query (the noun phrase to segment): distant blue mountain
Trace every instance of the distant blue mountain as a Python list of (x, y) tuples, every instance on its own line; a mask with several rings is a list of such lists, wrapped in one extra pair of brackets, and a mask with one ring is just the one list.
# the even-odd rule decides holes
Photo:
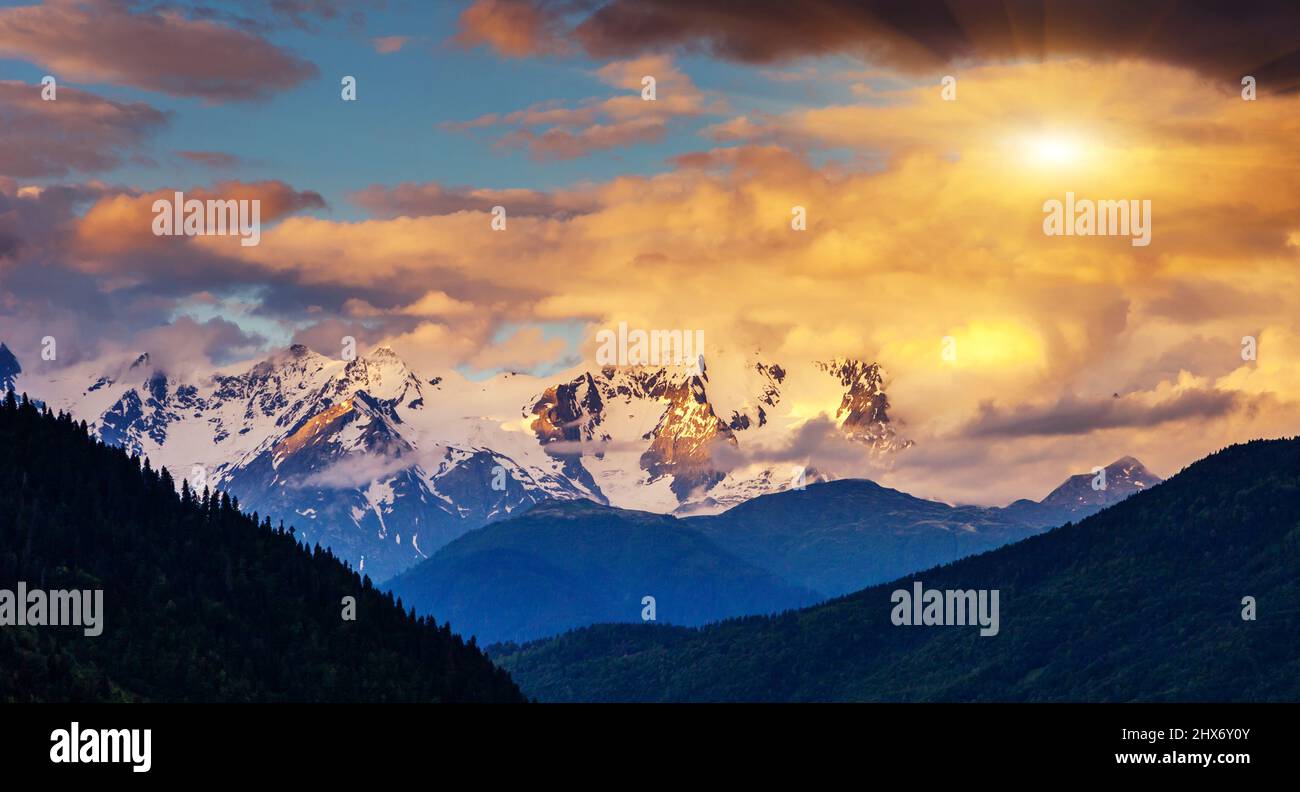
[(654, 597), (658, 622), (682, 625), (697, 625), (737, 615), (771, 613), (811, 604), (823, 598), (818, 593), (793, 586), (716, 546), (684, 521), (668, 516), (613, 508), (586, 501), (547, 501), (532, 508), (527, 513), (472, 531), (442, 547), (432, 557), (391, 581), (389, 587), (404, 603), (453, 626), (460, 634), (476, 636), (481, 644), (503, 641), (524, 641), (600, 622), (642, 622), (643, 597)]
[[(731, 620), (697, 629), (602, 624), (529, 645), (488, 648), (530, 697), (552, 701), (1300, 701), (1300, 462), (1300, 439), (1253, 442), (1225, 449), (1192, 465), (1168, 481), (1078, 522), (980, 555), (919, 572), (806, 609), (777, 616)], [(999, 631), (987, 637), (976, 627), (895, 624), (893, 591), (911, 590), (919, 580), (927, 591), (999, 591)], [(897, 500), (897, 494), (876, 493), (878, 502)]]
[(843, 480), (809, 485), (804, 489), (757, 497), (716, 516), (689, 518), (685, 521), (728, 551), (792, 583), (834, 596), (1004, 545), (1083, 518), (1162, 481), (1129, 456), (1107, 466), (1104, 486), (1094, 489), (1095, 474), (1074, 475), (1041, 501), (1020, 500), (1004, 508), (957, 506), (921, 499), (867, 480)]
[(658, 622), (692, 626), (735, 616), (769, 613), (799, 606), (1004, 545), (1089, 514), (1159, 481), (1127, 457), (1110, 466), (1106, 490), (1093, 490), (1091, 474), (1073, 477), (1041, 502), (1020, 501), (1007, 508), (957, 507), (918, 498), (863, 480), (842, 480), (755, 498), (720, 515), (682, 519), (603, 506), (587, 501), (543, 502), (524, 514), (462, 536), (389, 584), (402, 601), (485, 643), (530, 640), (601, 622), (640, 622), (643, 596), (655, 596)]

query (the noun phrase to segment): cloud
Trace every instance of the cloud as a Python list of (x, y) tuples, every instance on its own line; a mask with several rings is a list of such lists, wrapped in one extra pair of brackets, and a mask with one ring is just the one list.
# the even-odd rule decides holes
[(721, 58), (751, 63), (781, 62), (804, 56), (848, 55), (907, 72), (932, 72), (948, 66), (1013, 61), (1040, 61), (1063, 55), (1102, 60), (1137, 57), (1188, 68), (1224, 84), (1236, 85), (1246, 73), (1279, 90), (1300, 86), (1300, 57), (1292, 33), (1300, 24), (1300, 8), (1286, 0), (1270, 0), (1252, 5), (1247, 14), (1234, 0), (1191, 0), (1171, 6), (1134, 4), (1123, 0), (1046, 4), (1039, 0), (1008, 0), (992, 15), (985, 0), (919, 0), (902, 4), (885, 0), (806, 0), (795, 7), (783, 0), (713, 3), (684, 2), (680, 0), (597, 0), (587, 3), (558, 3), (551, 0), (478, 0), (461, 16), (462, 39), (492, 45), (505, 55), (533, 55), (558, 50), (573, 42), (595, 58), (625, 57), (627, 53), (702, 50)]
[[(153, 234), (154, 202), (161, 199), (171, 201), (176, 191), (167, 189), (135, 194), (121, 193), (101, 198), (92, 205), (77, 224), (76, 243), (89, 263), (106, 254), (115, 255), (146, 249), (175, 249), (177, 245), (195, 245), (214, 250), (240, 244), (232, 237), (160, 237)], [(319, 194), (311, 191), (297, 191), (285, 183), (277, 181), (250, 182), (224, 181), (207, 188), (183, 190), (186, 200), (260, 200), (260, 222), (270, 223), (296, 212), (314, 208), (323, 208), (327, 205)]]
[(362, 318), (385, 316), (443, 317), (461, 315), (474, 311), (476, 307), (471, 304), (454, 299), (441, 290), (431, 290), (414, 302), (404, 305), (387, 308), (378, 308), (360, 298), (350, 298), (343, 305), (344, 312), (353, 317)]
[[(1188, 70), (1134, 59), (1104, 63), (1072, 60), (1044, 64), (998, 64), (963, 70), (957, 102), (942, 102), (936, 85), (899, 85), (878, 102), (746, 115), (752, 125), (724, 146), (677, 157), (660, 173), (614, 177), (568, 189), (516, 193), (413, 184), (364, 190), (374, 217), (344, 221), (306, 213), (283, 215), (254, 248), (122, 239), (121, 229), (150, 227), (140, 191), (85, 186), (42, 190), (0, 179), (0, 250), (0, 301), (40, 307), (38, 324), (62, 322), (84, 338), (95, 333), (60, 305), (65, 288), (81, 312), (96, 312), (113, 338), (140, 332), (140, 322), (167, 323), (184, 295), (206, 290), (241, 295), (324, 353), (337, 355), (342, 334), (364, 345), (388, 342), (421, 373), (506, 359), (482, 357), (504, 328), (556, 322), (703, 330), (712, 371), (747, 354), (788, 365), (846, 355), (880, 362), (888, 369), (891, 414), (916, 444), (879, 476), (886, 485), (948, 500), (1006, 501), (1130, 453), (1163, 473), (1232, 441), (1294, 432), (1300, 420), (1299, 194), (1286, 176), (1300, 170), (1293, 146), (1300, 96), (1243, 102)], [(1044, 237), (1041, 206), (1071, 190), (1080, 196), (1150, 198), (1154, 210), (1152, 245), (1139, 249), (1116, 237)], [(768, 427), (814, 431), (827, 403), (791, 393), (768, 413)], [(1077, 161), (1049, 163), (1035, 156), (1036, 141), (1055, 135), (1077, 141)], [(520, 335), (510, 356), (536, 360), (549, 354), (546, 336)], [(511, 210), (508, 231), (493, 231), (488, 210), (499, 200)], [(581, 105), (533, 108), (575, 124)], [(1240, 359), (1243, 335), (1259, 337), (1259, 361)], [(806, 231), (790, 227), (795, 206), (806, 209)], [(955, 341), (956, 358), (943, 358), (944, 338)]]
[(431, 449), (421, 454), (396, 455), (392, 456), (377, 454), (353, 454), (309, 474), (289, 482), (290, 486), (302, 488), (319, 487), (329, 489), (351, 489), (366, 486), (375, 481), (381, 481), (421, 464), (421, 458), (436, 460), (435, 454), (441, 453), (441, 449)]
[(865, 477), (867, 472), (883, 469), (882, 461), (873, 454), (868, 446), (848, 439), (829, 415), (821, 414), (799, 424), (797, 428), (774, 443), (714, 444), (710, 450), (712, 462), (719, 471), (728, 472), (753, 466), (783, 470), (790, 467), (799, 468), (811, 463), (818, 473), (835, 477), (844, 476)]
[(488, 46), (498, 53), (508, 57), (519, 57), (563, 53), (566, 48), (559, 38), (560, 28), (559, 12), (561, 4), (552, 0), (538, 0), (534, 2), (521, 2), (517, 0), (476, 0), (459, 16), (459, 33), (452, 39), (463, 47)]
[(108, 0), (57, 0), (43, 5), (0, 9), (0, 57), (22, 59), (48, 69), (59, 79), (129, 86), (176, 96), (196, 97), (215, 102), (261, 99), (296, 86), (319, 73), (314, 65), (254, 34), (205, 19), (187, 18), (175, 10), (143, 9), (132, 11), (125, 4)]
[(370, 41), (376, 52), (382, 55), (392, 54), (401, 50), (410, 39), (408, 36), (396, 36), (376, 37), (371, 39)]
[(188, 379), (210, 376), (213, 366), (247, 359), (257, 354), (266, 344), (266, 338), (245, 331), (236, 324), (218, 316), (201, 322), (188, 317), (180, 317), (169, 324), (153, 328), (139, 334), (134, 341), (141, 350), (147, 351), (153, 364), (170, 375)]
[(4, 143), (0, 148), (0, 174), (20, 178), (54, 177), (109, 170), (130, 159), (143, 157), (143, 144), (167, 123), (167, 115), (141, 102), (124, 103), (105, 99), (91, 93), (64, 85), (58, 86), (55, 101), (42, 101), (41, 86), (12, 81), (0, 81), (0, 126), (4, 131)]
[(1245, 405), (1239, 394), (1197, 389), (1183, 391), (1152, 403), (1134, 396), (1082, 399), (1067, 395), (1052, 403), (1043, 405), (1021, 405), (1005, 408), (987, 402), (981, 406), (978, 417), (964, 432), (971, 437), (1021, 437), (1039, 435), (1079, 435), (1101, 430), (1121, 428), (1149, 428), (1187, 419), (1212, 419), (1221, 417)]
[(451, 214), (464, 211), (477, 212), (489, 211), (497, 205), (506, 207), (508, 217), (571, 217), (589, 210), (595, 206), (589, 195), (580, 190), (547, 192), (524, 189), (478, 189), (466, 187), (446, 187), (437, 183), (407, 183), (392, 186), (374, 185), (350, 195), (351, 200), (377, 218), (416, 217)]
[[(725, 103), (704, 93), (666, 56), (646, 56), (607, 64), (594, 71), (594, 75), (602, 82), (622, 90), (623, 94), (602, 100), (593, 98), (573, 106), (551, 103), (537, 104), (525, 109), (504, 114), (488, 114), (468, 121), (445, 124), (446, 129), (465, 131), (496, 127), (510, 130), (499, 139), (500, 146), (526, 149), (534, 159), (574, 159), (595, 151), (661, 140), (666, 134), (672, 118), (700, 116), (725, 111)], [(655, 100), (643, 99), (643, 79), (648, 76), (655, 80)]]
[(567, 351), (567, 343), (561, 338), (555, 337), (546, 340), (542, 329), (538, 327), (525, 327), (519, 329), (501, 342), (485, 347), (465, 362), (472, 369), (487, 371), (496, 369), (529, 370), (541, 365), (556, 362)]

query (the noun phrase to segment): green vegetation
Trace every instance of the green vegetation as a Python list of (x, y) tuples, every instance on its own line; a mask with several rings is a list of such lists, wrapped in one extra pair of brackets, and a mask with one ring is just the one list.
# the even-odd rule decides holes
[[(717, 701), (721, 700), (1060, 701), (1298, 701), (1300, 691), (1300, 440), (1256, 441), (1231, 447), (1192, 465), (1177, 476), (1081, 522), (814, 607), (773, 617), (748, 617), (696, 629), (602, 624), (522, 647), (507, 645), (491, 650), (529, 695), (544, 700)], [(903, 627), (890, 624), (890, 592), (920, 579), (927, 589), (1000, 589), (1001, 632), (995, 637), (979, 637), (977, 627)], [(1257, 600), (1258, 619), (1242, 620), (1243, 597)]]
[[(418, 618), (318, 546), (310, 549), (296, 541), (292, 531), (243, 514), (226, 494), (194, 496), (186, 486), (178, 497), (171, 475), (90, 438), (85, 425), (15, 401), (11, 392), (0, 406), (0, 588), (13, 590), (19, 580), (39, 589), (104, 589), (104, 633), (89, 638), (77, 627), (0, 627), (0, 701), (522, 701), (508, 674), (492, 666), (476, 646), (427, 618)], [(356, 597), (356, 621), (342, 620), (344, 596)]]

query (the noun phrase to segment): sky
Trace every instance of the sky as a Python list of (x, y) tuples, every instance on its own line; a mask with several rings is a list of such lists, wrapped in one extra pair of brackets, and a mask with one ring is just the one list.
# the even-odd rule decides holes
[[(60, 365), (145, 350), (182, 367), (228, 366), (300, 342), (331, 355), (349, 333), (366, 346), (389, 344), (419, 370), (480, 377), (508, 369), (550, 376), (593, 364), (598, 327), (703, 329), (712, 355), (757, 355), (772, 362), (856, 357), (885, 367), (893, 418), (916, 444), (898, 459), (888, 481), (917, 494), (971, 503), (1041, 495), (1063, 477), (1133, 454), (1162, 476), (1234, 441), (1296, 434), (1300, 423), (1298, 248), (1300, 241), (1300, 10), (1291, 3), (1059, 3), (629, 0), (495, 0), (359, 3), (306, 0), (178, 4), (61, 0), (40, 5), (0, 3), (0, 339), (29, 361), (45, 336), (59, 338)], [(229, 237), (161, 237), (151, 234), (152, 202), (179, 189), (193, 196), (261, 199), (263, 230), (256, 247)], [(1151, 244), (1136, 246), (1128, 236), (1047, 236), (1044, 202), (1079, 199), (1151, 201)], [(492, 206), (506, 207), (506, 230), (492, 229)], [(56, 101), (41, 99), (46, 74), (57, 79)], [(356, 101), (340, 97), (345, 76), (356, 78)], [(643, 99), (643, 77), (655, 77), (655, 101)], [(804, 208), (806, 229), (792, 228), (793, 207)]]

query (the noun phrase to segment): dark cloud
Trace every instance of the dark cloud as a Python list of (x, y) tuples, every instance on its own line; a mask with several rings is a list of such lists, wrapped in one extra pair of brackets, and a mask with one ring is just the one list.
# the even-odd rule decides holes
[(1240, 393), (1195, 389), (1181, 392), (1152, 404), (1130, 395), (1081, 399), (1069, 394), (1050, 404), (1001, 407), (989, 402), (982, 404), (977, 418), (967, 425), (962, 434), (974, 438), (1009, 438), (1039, 436), (1080, 435), (1099, 430), (1122, 428), (1148, 428), (1171, 422), (1192, 419), (1208, 420), (1222, 417), (1251, 406)]
[(870, 447), (847, 438), (833, 419), (823, 415), (804, 422), (779, 445), (760, 446), (718, 443), (711, 448), (711, 458), (715, 467), (725, 472), (756, 464), (770, 466), (790, 465), (796, 467), (811, 463), (819, 473), (838, 477), (849, 476), (869, 476), (878, 469)]
[(0, 146), (0, 174), (20, 178), (59, 177), (75, 172), (84, 173), (108, 170), (139, 154), (140, 146), (167, 122), (167, 115), (142, 102), (120, 103), (68, 86), (58, 86), (55, 101), (43, 101), (42, 85), (0, 80), (0, 128), (3, 132), (3, 142)]
[(134, 342), (143, 350), (148, 351), (152, 362), (158, 367), (172, 375), (205, 374), (212, 363), (223, 364), (249, 358), (263, 350), (268, 340), (258, 334), (246, 332), (234, 323), (219, 317), (214, 317), (201, 323), (189, 317), (181, 317), (168, 325), (153, 328), (138, 335)]
[(553, 0), (477, 0), (462, 19), (462, 39), (491, 44), (507, 54), (532, 54), (558, 48), (550, 41), (557, 37), (578, 42), (589, 54), (599, 57), (624, 57), (630, 53), (680, 47), (743, 62), (766, 63), (801, 57), (844, 53), (908, 71), (927, 71), (946, 64), (1015, 59), (1041, 59), (1058, 55), (1145, 58), (1188, 67), (1214, 79), (1236, 84), (1245, 73), (1255, 75), (1263, 88), (1290, 89), (1300, 85), (1300, 4), (1287, 0), (1265, 0), (1244, 4), (1231, 0), (1185, 0), (1175, 3), (1136, 3), (1129, 0), (1090, 0), (1086, 2), (1048, 2), (1037, 0), (877, 0), (718, 0), (591, 0), (587, 2), (557, 2)]

